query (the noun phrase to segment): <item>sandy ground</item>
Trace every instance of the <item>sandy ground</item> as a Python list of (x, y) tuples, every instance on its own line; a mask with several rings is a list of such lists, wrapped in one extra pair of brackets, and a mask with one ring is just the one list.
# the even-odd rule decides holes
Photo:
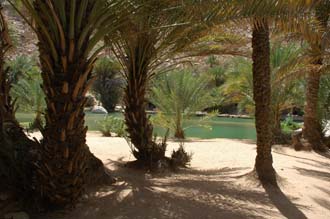
[[(273, 150), (274, 160), (274, 165), (278, 173), (281, 191), (262, 187), (250, 173), (253, 168), (256, 148), (254, 142), (227, 139), (195, 140), (185, 143), (185, 148), (193, 153), (193, 159), (191, 163), (191, 168), (174, 173), (168, 173), (153, 175), (122, 167), (122, 163), (133, 159), (126, 141), (121, 138), (105, 138), (96, 133), (88, 133), (88, 144), (92, 152), (101, 159), (117, 179), (115, 184), (96, 189), (85, 196), (74, 210), (54, 213), (50, 215), (44, 215), (37, 218), (48, 219), (96, 219), (167, 218), (222, 218), (226, 219), (243, 218), (282, 218), (301, 219), (305, 218), (318, 219), (330, 219), (330, 159), (313, 152), (298, 152), (286, 147), (275, 146)], [(168, 153), (178, 146), (178, 142), (169, 142)]]

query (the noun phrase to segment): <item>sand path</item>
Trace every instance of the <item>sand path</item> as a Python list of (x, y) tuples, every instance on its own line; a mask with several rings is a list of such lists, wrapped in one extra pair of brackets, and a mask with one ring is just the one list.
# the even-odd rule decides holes
[[(167, 173), (155, 175), (146, 174), (140, 171), (132, 170), (121, 167), (122, 163), (133, 159), (129, 151), (129, 147), (123, 138), (104, 138), (95, 133), (88, 133), (88, 143), (92, 152), (96, 154), (111, 170), (117, 181), (114, 185), (103, 187), (93, 191), (73, 210), (39, 217), (45, 219), (96, 219), (167, 218), (222, 218), (226, 219), (243, 218), (282, 218), (301, 219), (305, 218), (318, 219), (330, 219), (330, 159), (313, 152), (297, 152), (289, 148), (279, 147), (274, 147), (273, 151), (274, 157), (274, 165), (280, 177), (280, 183), (281, 191), (264, 188), (250, 175), (241, 176), (252, 171), (256, 151), (254, 142), (227, 139), (195, 140), (185, 143), (186, 149), (194, 154), (190, 169), (184, 170), (177, 173)], [(178, 147), (178, 142), (169, 142), (168, 154), (174, 148)]]

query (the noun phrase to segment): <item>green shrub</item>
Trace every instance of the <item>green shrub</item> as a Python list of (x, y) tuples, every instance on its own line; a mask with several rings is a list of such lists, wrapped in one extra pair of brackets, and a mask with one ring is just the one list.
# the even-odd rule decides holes
[(45, 97), (43, 90), (41, 86), (42, 80), (40, 69), (34, 59), (29, 57), (20, 56), (8, 63), (9, 69), (9, 80), (11, 80), (12, 84), (11, 94), (13, 98), (17, 100), (16, 103), (16, 107), (22, 112), (34, 112), (35, 116), (34, 121), (28, 126), (28, 130), (32, 131), (39, 130), (43, 125), (43, 116), (44, 110), (46, 106)]
[(290, 117), (288, 117), (281, 123), (281, 127), (284, 133), (286, 133), (291, 132), (300, 128), (301, 128), (301, 124), (298, 123), (293, 121), (293, 119), (290, 115)]
[(8, 76), (11, 83), (16, 84), (22, 77), (25, 78), (27, 73), (33, 73), (40, 72), (39, 68), (37, 64), (37, 63), (33, 57), (21, 56), (17, 56), (16, 58), (12, 60), (7, 63), (7, 67), (9, 67), (9, 74)]
[(111, 116), (106, 116), (104, 119), (104, 120), (98, 122), (98, 123), (100, 126), (100, 130), (103, 135), (103, 136), (110, 137), (113, 135), (110, 133), (117, 133), (115, 134), (119, 137), (122, 137), (126, 135), (126, 129), (125, 124), (123, 119), (117, 117)]
[(175, 168), (180, 167), (186, 167), (191, 164), (190, 163), (192, 158), (192, 153), (188, 153), (184, 148), (184, 144), (185, 143), (181, 142), (179, 147), (177, 150), (173, 150), (171, 157), (172, 166)]

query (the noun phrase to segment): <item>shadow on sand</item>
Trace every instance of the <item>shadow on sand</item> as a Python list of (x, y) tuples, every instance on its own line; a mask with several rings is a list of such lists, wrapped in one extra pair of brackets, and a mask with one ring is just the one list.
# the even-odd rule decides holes
[(289, 219), (307, 219), (303, 212), (299, 210), (297, 206), (293, 203), (291, 201), (282, 191), (278, 185), (276, 186), (267, 184), (263, 184), (263, 187), (268, 195), (268, 196), (270, 200), (274, 205), (281, 213), (284, 216)]
[(32, 218), (45, 219), (70, 219), (74, 218), (85, 219), (107, 219), (111, 218), (115, 219), (154, 218), (161, 219), (178, 218), (182, 219), (199, 218), (228, 218), (232, 219), (251, 218), (284, 218), (282, 217), (304, 219), (306, 217), (290, 200), (279, 188), (272, 188), (265, 186), (266, 194), (262, 187), (249, 187), (237, 185), (237, 175), (247, 171), (247, 168), (230, 168), (202, 171), (191, 169), (184, 170), (177, 173), (166, 173), (153, 175), (137, 170), (128, 169), (123, 167), (122, 162), (109, 160), (108, 164), (116, 168), (112, 172), (118, 181), (113, 185), (100, 188), (89, 193), (74, 210), (43, 215)]

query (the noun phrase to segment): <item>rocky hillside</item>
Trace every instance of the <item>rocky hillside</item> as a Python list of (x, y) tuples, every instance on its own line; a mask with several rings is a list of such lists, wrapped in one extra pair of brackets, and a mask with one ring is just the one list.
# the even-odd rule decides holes
[(32, 30), (26, 22), (18, 14), (11, 6), (5, 3), (4, 6), (5, 10), (5, 14), (8, 24), (12, 41), (13, 47), (9, 54), (10, 57), (12, 58), (16, 56), (23, 55), (33, 56), (34, 55), (38, 55), (37, 47), (36, 46), (36, 41), (37, 43), (36, 37)]

